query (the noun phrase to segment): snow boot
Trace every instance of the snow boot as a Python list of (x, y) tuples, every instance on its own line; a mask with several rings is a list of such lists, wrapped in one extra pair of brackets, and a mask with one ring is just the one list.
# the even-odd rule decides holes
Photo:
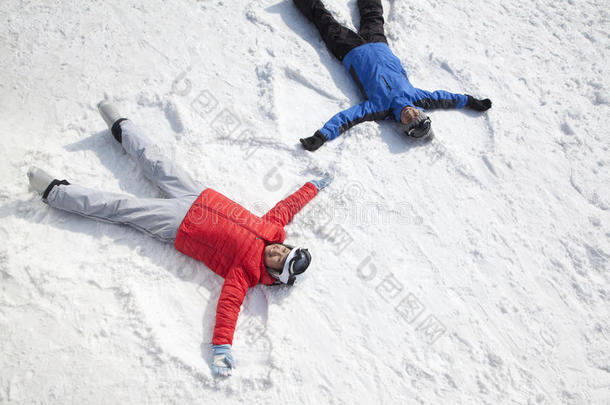
[(35, 167), (29, 167), (27, 174), (31, 188), (40, 194), (43, 194), (47, 187), (52, 183), (55, 178), (43, 170), (39, 168)]
[(62, 184), (66, 185), (71, 184), (66, 180), (58, 180), (43, 170), (37, 167), (32, 166), (28, 170), (28, 178), (30, 181), (30, 185), (37, 193), (42, 195), (43, 202), (47, 197), (53, 188), (54, 187)]
[(52, 188), (57, 185), (69, 185), (70, 183), (65, 180), (58, 180), (43, 170), (39, 168), (35, 167), (29, 167), (27, 174), (31, 188), (37, 192), (42, 195), (42, 199), (46, 200), (47, 197)]
[(122, 142), (122, 139), (120, 123), (127, 118), (121, 118), (117, 110), (108, 100), (103, 100), (98, 103), (98, 109), (101, 115), (108, 127), (111, 131), (114, 138), (120, 143)]

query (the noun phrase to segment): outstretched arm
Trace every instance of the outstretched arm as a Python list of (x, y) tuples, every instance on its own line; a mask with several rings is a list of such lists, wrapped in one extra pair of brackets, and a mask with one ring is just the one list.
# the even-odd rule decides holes
[(268, 212), (263, 217), (263, 219), (280, 225), (283, 227), (288, 224), (297, 213), (317, 194), (318, 190), (312, 182), (308, 182), (297, 191), (278, 203)]
[(468, 100), (468, 96), (464, 94), (456, 94), (441, 90), (437, 90), (433, 92), (421, 89), (416, 89), (418, 100), (413, 103), (415, 106), (423, 108), (426, 110), (435, 109), (443, 109), (458, 108), (458, 109), (466, 107)]
[(301, 139), (304, 148), (311, 151), (318, 149), (325, 141), (332, 140), (336, 138), (353, 126), (365, 121), (378, 120), (384, 119), (389, 113), (389, 111), (375, 111), (375, 109), (370, 101), (366, 101), (339, 113), (334, 116), (318, 131), (312, 137)]
[(438, 90), (431, 92), (417, 88), (417, 94), (419, 99), (413, 104), (426, 110), (442, 108), (444, 109), (455, 108), (468, 108), (477, 111), (485, 111), (491, 108), (492, 102), (488, 99), (478, 99), (466, 94), (455, 94), (442, 90)]
[(226, 275), (217, 306), (216, 315), (216, 319), (212, 341), (214, 345), (232, 344), (235, 327), (241, 307), (249, 286), (247, 277), (241, 268), (233, 268)]
[(227, 273), (217, 305), (216, 318), (212, 343), (213, 354), (212, 371), (214, 375), (226, 376), (231, 375), (232, 370), (235, 366), (234, 360), (231, 353), (231, 346), (236, 324), (240, 309), (249, 286), (247, 277), (241, 268), (233, 268)]

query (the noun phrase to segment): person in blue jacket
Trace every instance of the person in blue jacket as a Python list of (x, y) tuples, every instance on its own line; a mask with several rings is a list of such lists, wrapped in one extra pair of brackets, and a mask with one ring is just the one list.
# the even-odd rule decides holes
[(365, 101), (335, 115), (311, 137), (300, 139), (302, 146), (309, 151), (315, 151), (327, 141), (334, 139), (353, 126), (365, 121), (392, 119), (403, 124), (406, 135), (417, 138), (431, 138), (433, 134), (430, 119), (424, 111), (436, 108), (467, 108), (478, 111), (487, 111), (493, 103), (488, 99), (478, 99), (466, 94), (455, 94), (440, 89), (432, 92), (414, 87), (409, 80), (407, 74), (400, 61), (389, 48), (384, 32), (383, 10), (380, 0), (358, 0), (358, 6), (361, 18), (360, 27), (357, 33), (339, 24), (319, 0), (293, 0), (298, 9), (316, 26), (328, 48), (344, 65), (364, 95)]

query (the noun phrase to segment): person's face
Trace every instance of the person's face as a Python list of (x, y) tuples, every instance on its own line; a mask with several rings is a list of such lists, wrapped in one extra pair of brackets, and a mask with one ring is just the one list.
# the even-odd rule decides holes
[(420, 112), (419, 110), (413, 107), (409, 106), (405, 107), (404, 107), (401, 113), (401, 123), (405, 125), (408, 125), (415, 121), (416, 121), (419, 116)]
[(276, 270), (281, 271), (285, 263), (287, 257), (290, 252), (290, 249), (283, 245), (279, 244), (270, 244), (265, 247), (264, 252), (264, 263), (266, 267)]

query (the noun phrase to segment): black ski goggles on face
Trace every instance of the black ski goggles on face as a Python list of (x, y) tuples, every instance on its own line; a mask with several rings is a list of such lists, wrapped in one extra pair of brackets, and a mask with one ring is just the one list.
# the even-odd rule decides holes
[(305, 272), (309, 265), (311, 261), (311, 256), (307, 249), (303, 248), (299, 248), (291, 259), (286, 270), (288, 271), (288, 276), (286, 284), (291, 286), (295, 283), (297, 276)]
[(431, 125), (431, 119), (426, 115), (424, 118), (417, 121), (412, 127), (407, 129), (405, 132), (406, 135), (415, 138), (424, 138), (430, 136), (432, 132)]

